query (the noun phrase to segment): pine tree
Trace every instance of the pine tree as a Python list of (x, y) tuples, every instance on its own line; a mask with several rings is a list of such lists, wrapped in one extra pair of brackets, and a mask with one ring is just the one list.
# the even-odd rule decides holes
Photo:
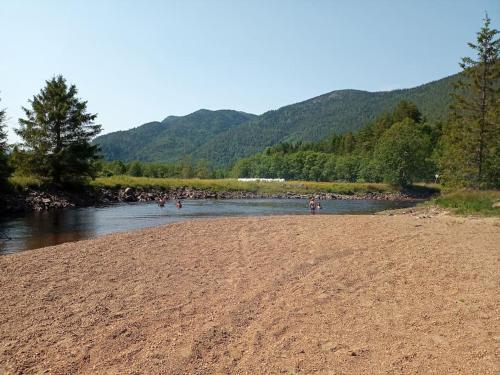
[(97, 146), (91, 145), (91, 141), (101, 130), (101, 126), (94, 123), (97, 115), (87, 113), (87, 101), (81, 101), (77, 96), (77, 90), (75, 85), (68, 85), (62, 76), (57, 76), (46, 82), (46, 86), (29, 101), (31, 108), (23, 108), (26, 118), (19, 119), (20, 127), (16, 131), (23, 141), (21, 145), (21, 150), (28, 162), (23, 165), (29, 165), (29, 173), (46, 177), (55, 184), (79, 181), (84, 178), (95, 177), (95, 161), (99, 158)]
[(6, 186), (6, 182), (11, 172), (11, 170), (8, 164), (8, 159), (7, 155), (8, 149), (7, 138), (7, 134), (5, 129), (6, 113), (5, 109), (0, 109), (0, 190)]
[(462, 77), (455, 86), (455, 91), (453, 95), (454, 102), (451, 108), (450, 120), (443, 130), (442, 149), (442, 154), (440, 159), (443, 181), (452, 185), (463, 185), (477, 188), (496, 187), (500, 186), (500, 167), (499, 163), (500, 143), (500, 125), (498, 116), (500, 101), (499, 91), (500, 87), (500, 62), (499, 58), (500, 42), (497, 36), (498, 30), (490, 28), (490, 18), (486, 15), (483, 26), (477, 34), (477, 42), (467, 44), (476, 52), (477, 58), (464, 57), (460, 65), (463, 70)]

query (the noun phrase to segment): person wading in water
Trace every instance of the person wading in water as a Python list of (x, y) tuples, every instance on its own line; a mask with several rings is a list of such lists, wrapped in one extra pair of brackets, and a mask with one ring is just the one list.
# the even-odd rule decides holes
[(158, 201), (158, 205), (160, 208), (164, 208), (165, 207), (166, 199), (164, 196), (162, 197), (160, 197)]
[(311, 197), (308, 204), (310, 211), (311, 214), (315, 214), (316, 212), (317, 205), (316, 204), (314, 197)]

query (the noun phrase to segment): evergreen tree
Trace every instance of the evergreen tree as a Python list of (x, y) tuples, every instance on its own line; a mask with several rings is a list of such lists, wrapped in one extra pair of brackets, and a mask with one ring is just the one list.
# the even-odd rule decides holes
[(137, 177), (142, 177), (143, 175), (143, 168), (142, 164), (138, 161), (132, 161), (129, 165), (128, 167), (128, 171), (127, 171), (130, 176)]
[(8, 164), (8, 159), (7, 154), (8, 150), (7, 139), (7, 134), (5, 128), (6, 112), (4, 109), (0, 109), (0, 190), (6, 186), (6, 182), (11, 172), (11, 170)]
[(89, 177), (95, 177), (96, 169), (95, 161), (99, 159), (97, 146), (91, 145), (91, 141), (101, 130), (101, 126), (94, 123), (97, 115), (87, 113), (87, 102), (77, 98), (77, 90), (75, 85), (68, 85), (62, 76), (57, 76), (46, 82), (46, 86), (29, 101), (30, 108), (23, 108), (26, 117), (19, 119), (20, 127), (16, 131), (23, 141), (21, 145), (21, 152), (28, 161), (29, 173), (47, 177), (50, 181), (58, 184), (77, 181)]
[(477, 42), (467, 44), (476, 52), (477, 58), (465, 57), (460, 64), (463, 78), (456, 84), (450, 120), (443, 129), (442, 147), (440, 161), (440, 165), (444, 182), (454, 185), (472, 186), (477, 188), (492, 187), (500, 187), (500, 123), (498, 115), (500, 102), (499, 88), (500, 64), (499, 56), (500, 42), (497, 36), (498, 30), (490, 28), (490, 18), (486, 15), (483, 26), (477, 34)]
[(392, 114), (392, 122), (395, 123), (400, 122), (407, 118), (409, 118), (415, 122), (418, 123), (422, 122), (422, 114), (414, 103), (407, 101), (403, 100), (398, 103)]
[(182, 178), (192, 178), (194, 174), (194, 170), (192, 162), (192, 158), (189, 156), (184, 156), (180, 162), (180, 173)]
[(109, 164), (108, 168), (112, 171), (113, 175), (122, 175), (126, 173), (127, 169), (124, 163), (120, 160), (115, 160)]
[(195, 176), (198, 178), (202, 179), (206, 179), (210, 177), (211, 173), (210, 167), (208, 163), (205, 159), (201, 159), (196, 163), (195, 170)]

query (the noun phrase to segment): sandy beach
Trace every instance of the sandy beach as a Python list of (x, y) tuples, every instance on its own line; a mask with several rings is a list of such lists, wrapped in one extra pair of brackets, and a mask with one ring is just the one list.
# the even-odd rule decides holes
[(500, 369), (500, 223), (498, 219), (465, 218), (442, 215), (428, 217), (415, 215), (299, 216), (235, 218), (186, 222), (128, 233), (118, 234), (0, 257), (0, 374), (297, 374), (498, 374)]

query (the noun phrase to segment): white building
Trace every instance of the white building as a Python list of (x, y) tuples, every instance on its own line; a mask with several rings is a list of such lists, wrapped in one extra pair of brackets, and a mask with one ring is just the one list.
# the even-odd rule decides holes
[(276, 179), (270, 178), (238, 178), (238, 181), (247, 182), (285, 182), (285, 179), (281, 178), (274, 178)]

